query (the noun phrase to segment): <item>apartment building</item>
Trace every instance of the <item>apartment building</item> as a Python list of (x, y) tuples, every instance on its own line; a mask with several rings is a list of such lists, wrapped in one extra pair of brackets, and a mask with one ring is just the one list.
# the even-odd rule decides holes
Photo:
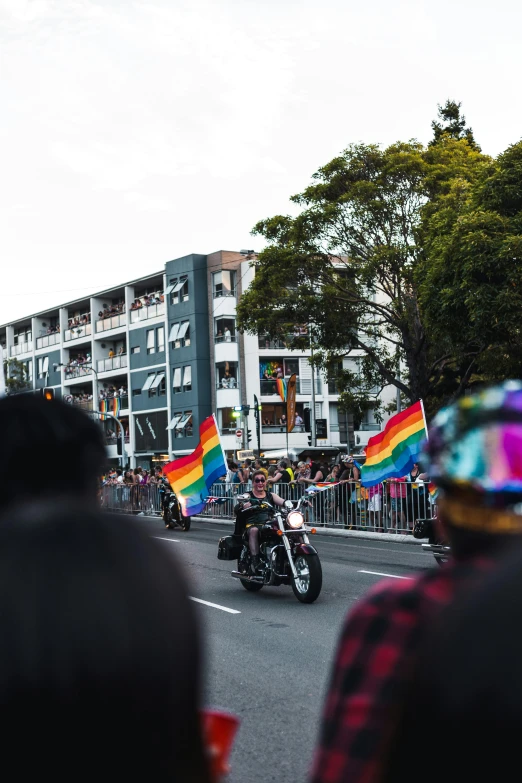
[[(199, 423), (213, 412), (216, 416), (224, 448), (230, 456), (245, 447), (275, 455), (287, 451), (287, 436), (284, 424), (285, 404), (277, 390), (276, 375), (284, 379), (297, 374), (297, 410), (302, 418), (315, 397), (315, 417), (322, 427), (318, 445), (355, 449), (364, 445), (371, 434), (381, 428), (370, 418), (354, 433), (348, 417), (338, 409), (336, 389), (325, 378), (314, 373), (308, 360), (309, 352), (290, 350), (284, 341), (271, 341), (265, 336), (240, 334), (236, 328), (236, 304), (254, 276), (250, 253), (220, 251), (209, 255), (193, 254), (167, 262), (163, 270), (83, 298), (26, 317), (0, 327), (0, 342), (8, 359), (16, 359), (24, 365), (28, 392), (52, 386), (56, 397), (91, 412), (99, 420), (105, 432), (109, 463), (118, 463), (118, 420), (124, 428), (128, 463), (150, 468), (156, 463), (189, 453), (197, 446)], [(288, 450), (298, 452), (308, 446), (308, 435), (301, 425), (288, 435)], [(257, 399), (261, 407), (260, 443), (257, 442), (253, 400)], [(239, 413), (236, 409), (249, 404), (250, 414)]]

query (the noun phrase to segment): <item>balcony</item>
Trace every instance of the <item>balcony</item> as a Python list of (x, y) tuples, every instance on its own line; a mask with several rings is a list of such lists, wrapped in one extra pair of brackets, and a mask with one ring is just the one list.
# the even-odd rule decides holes
[(102, 333), (120, 327), (125, 326), (127, 322), (127, 313), (120, 313), (122, 314), (109, 316), (102, 319), (96, 321), (96, 333)]
[[(267, 434), (282, 433), (286, 433), (286, 425), (276, 424), (263, 424), (261, 429), (262, 433)], [(304, 424), (300, 425), (295, 425), (290, 434), (296, 433), (300, 433), (305, 432), (305, 425)]]
[(17, 345), (11, 346), (10, 351), (10, 356), (12, 357), (21, 355), (25, 353), (32, 352), (33, 348), (33, 341), (18, 343)]
[(76, 378), (85, 377), (89, 377), (92, 373), (92, 367), (90, 366), (79, 365), (72, 367), (65, 367), (64, 369), (65, 379), (68, 380)]
[(48, 347), (59, 344), (61, 340), (61, 336), (59, 332), (51, 334), (42, 336), (36, 339), (36, 349), (48, 348)]
[[(109, 435), (105, 437), (105, 442), (107, 446), (117, 446), (118, 442), (121, 441), (121, 435)], [(125, 443), (127, 444), (131, 441), (129, 435), (125, 435), (124, 438)]]
[(92, 332), (92, 325), (91, 323), (83, 325), (77, 326), (73, 326), (72, 328), (65, 330), (64, 337), (64, 341), (69, 341), (87, 337), (91, 336)]
[[(277, 381), (274, 379), (260, 379), (260, 392), (262, 396), (280, 395), (277, 388)], [(311, 395), (312, 391), (312, 384), (311, 379), (303, 379), (297, 378), (296, 389), (296, 394), (305, 395)], [(315, 394), (321, 394), (322, 386), (320, 378), (315, 378)]]
[(280, 338), (271, 339), (267, 336), (258, 336), (258, 347), (263, 350), (276, 349), (295, 350), (292, 346), (292, 342), (301, 336), (297, 334), (287, 334), (286, 339)]
[(97, 373), (106, 372), (114, 370), (118, 370), (127, 368), (128, 364), (128, 359), (127, 354), (121, 354), (110, 358), (102, 359), (97, 361)]
[(130, 323), (136, 323), (160, 316), (165, 315), (165, 303), (163, 302), (158, 304), (143, 306), (137, 309), (131, 309), (130, 314)]
[[(116, 415), (115, 410), (118, 412), (124, 409), (127, 410), (129, 406), (129, 398), (127, 393), (126, 395), (118, 396), (106, 397), (98, 401), (98, 410), (103, 413), (108, 413)], [(108, 406), (101, 405), (106, 402)], [(116, 403), (113, 401), (115, 400), (119, 401)]]
[(76, 408), (87, 411), (93, 411), (93, 399), (88, 400), (80, 399), (74, 395), (64, 395), (64, 402), (68, 404), (74, 405)]
[(225, 343), (231, 343), (231, 342), (235, 343), (237, 340), (237, 334), (230, 332), (224, 335), (218, 334), (214, 336), (214, 341), (216, 344)]

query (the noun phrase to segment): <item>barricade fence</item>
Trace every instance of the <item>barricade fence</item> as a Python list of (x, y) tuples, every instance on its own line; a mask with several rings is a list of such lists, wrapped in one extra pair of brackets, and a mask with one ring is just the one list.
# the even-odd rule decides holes
[[(395, 482), (386, 481), (371, 488), (362, 488), (360, 482), (350, 481), (308, 495), (310, 505), (304, 508), (306, 522), (309, 526), (382, 532), (412, 533), (415, 519), (433, 517), (437, 510), (429, 494), (427, 483)], [(111, 484), (101, 487), (101, 504), (105, 511), (161, 515), (161, 497), (158, 484), (141, 485)], [(218, 481), (212, 487), (208, 502), (200, 515), (214, 518), (233, 519), (238, 496), (250, 490), (251, 484), (235, 484)], [(269, 485), (270, 490), (284, 499), (297, 500), (305, 493), (306, 485), (297, 483)]]

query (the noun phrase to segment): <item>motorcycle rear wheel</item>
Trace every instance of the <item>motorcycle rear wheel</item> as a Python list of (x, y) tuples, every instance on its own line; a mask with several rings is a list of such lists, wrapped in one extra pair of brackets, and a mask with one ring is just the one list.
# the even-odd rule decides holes
[(317, 599), (321, 591), (322, 585), (322, 569), (320, 561), (317, 555), (299, 555), (296, 559), (294, 564), (298, 573), (298, 579), (292, 579), (292, 588), (295, 596), (301, 603), (312, 603)]

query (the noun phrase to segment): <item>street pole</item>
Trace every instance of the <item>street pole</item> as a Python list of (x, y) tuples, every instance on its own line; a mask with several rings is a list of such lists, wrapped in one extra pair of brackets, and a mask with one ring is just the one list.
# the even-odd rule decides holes
[(257, 447), (258, 445), (257, 452), (258, 452), (257, 456), (260, 457), (261, 447), (261, 442), (260, 431), (261, 433), (260, 424), (260, 414), (258, 397), (254, 393), (254, 412), (256, 424), (256, 429)]
[(312, 434), (311, 443), (314, 448), (316, 445), (316, 421), (315, 398), (315, 370), (313, 362), (313, 346), (311, 341), (311, 377), (312, 381), (311, 402), (311, 416), (310, 418)]

